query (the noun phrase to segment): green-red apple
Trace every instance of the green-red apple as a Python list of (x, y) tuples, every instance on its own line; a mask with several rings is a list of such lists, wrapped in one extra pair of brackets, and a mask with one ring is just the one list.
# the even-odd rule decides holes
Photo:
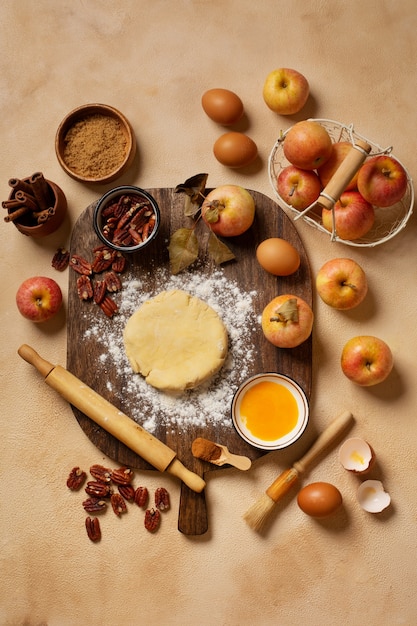
[(302, 210), (306, 208), (316, 201), (320, 194), (321, 190), (321, 184), (316, 172), (309, 170), (303, 170), (292, 165), (289, 165), (281, 170), (277, 178), (277, 190), (282, 199), (289, 205), (298, 210)]
[(19, 311), (24, 317), (36, 323), (45, 322), (57, 314), (61, 307), (63, 298), (61, 290), (59, 286), (53, 279), (42, 276), (36, 276), (26, 279), (20, 286), (16, 294), (16, 304)]
[(282, 115), (292, 115), (300, 111), (306, 103), (309, 95), (309, 84), (306, 78), (298, 71), (288, 68), (280, 68), (270, 72), (266, 78), (263, 89), (263, 97), (265, 102), (270, 109), (275, 112)]
[(357, 183), (358, 189), (364, 198), (376, 207), (388, 207), (394, 205), (402, 199), (407, 189), (407, 175), (403, 166), (395, 159), (388, 155), (379, 155), (369, 159), (359, 168)]
[[(352, 144), (347, 141), (341, 141), (333, 144), (331, 153), (328, 159), (318, 170), (318, 175), (324, 188), (325, 187), (346, 157), (348, 153), (352, 150)], [(357, 185), (358, 172), (357, 171), (346, 187), (344, 191), (356, 189)]]
[(215, 234), (220, 236), (227, 237), (237, 236), (242, 234), (250, 228), (253, 223), (255, 215), (255, 203), (251, 194), (243, 187), (236, 185), (222, 185), (209, 192), (204, 201), (201, 208), (201, 214), (204, 221)]
[(330, 156), (332, 151), (332, 141), (326, 129), (317, 122), (310, 120), (305, 120), (297, 123), (289, 129), (284, 138), (283, 145), (283, 151), (286, 158), (291, 164), (302, 169), (313, 170), (322, 166)]
[[(375, 212), (372, 204), (366, 201), (358, 191), (345, 191), (334, 205), (334, 216), (336, 232), (341, 239), (348, 240), (353, 240), (358, 239), (366, 235), (371, 229), (375, 220)], [(333, 210), (322, 208), (322, 226), (331, 233), (333, 229)]]
[(390, 347), (382, 340), (373, 336), (357, 336), (350, 339), (343, 348), (341, 358), (341, 367), (344, 374), (348, 378), (353, 382), (361, 386), (372, 386), (383, 382), (389, 375), (393, 367), (393, 356)]
[(359, 305), (364, 299), (368, 290), (368, 286), (366, 274), (360, 265), (352, 259), (348, 258), (336, 258), (328, 261), (320, 268), (316, 277), (316, 289), (321, 299), (328, 305), (336, 309), (343, 310), (349, 310)]
[(304, 342), (311, 334), (314, 320), (313, 311), (306, 301), (297, 296), (289, 294), (284, 294), (276, 297), (267, 304), (262, 312), (261, 323), (262, 329), (266, 339), (276, 346), (282, 348), (293, 348)]

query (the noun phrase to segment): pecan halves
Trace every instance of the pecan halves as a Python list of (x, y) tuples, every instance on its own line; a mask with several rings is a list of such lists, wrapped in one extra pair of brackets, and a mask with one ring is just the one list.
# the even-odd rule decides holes
[(95, 464), (90, 467), (90, 473), (96, 481), (99, 481), (105, 483), (110, 483), (111, 479), (111, 474), (112, 470), (103, 466), (98, 464)]
[(90, 300), (93, 296), (93, 288), (91, 280), (89, 276), (85, 275), (80, 275), (77, 279), (77, 289), (78, 295), (81, 300)]
[(123, 514), (127, 512), (127, 506), (125, 501), (123, 497), (118, 493), (113, 493), (111, 496), (110, 500), (114, 513), (119, 517)]
[(115, 484), (120, 485), (126, 485), (131, 483), (134, 475), (133, 471), (129, 468), (124, 466), (116, 469), (113, 469), (111, 475), (111, 479)]
[(85, 523), (87, 534), (89, 538), (92, 542), (96, 542), (100, 541), (101, 537), (101, 532), (99, 519), (95, 517), (93, 518), (87, 516)]
[(93, 513), (98, 513), (103, 511), (107, 509), (107, 501), (97, 498), (89, 498), (83, 501), (82, 505), (86, 512)]
[(84, 258), (77, 254), (73, 254), (70, 259), (70, 267), (75, 271), (80, 274), (88, 276), (92, 275), (92, 267), (91, 263)]
[(156, 531), (160, 524), (160, 517), (161, 515), (159, 510), (152, 508), (145, 511), (144, 525), (147, 530), (152, 533)]
[(107, 317), (112, 318), (115, 313), (117, 312), (118, 308), (117, 304), (114, 301), (110, 296), (106, 295), (103, 299), (99, 304), (100, 307)]
[(116, 254), (111, 267), (114, 272), (121, 273), (123, 272), (126, 266), (127, 261), (125, 256), (119, 251)]
[(68, 267), (70, 259), (70, 255), (69, 251), (62, 247), (58, 248), (53, 257), (51, 264), (53, 268), (59, 271), (64, 271)]
[(108, 497), (111, 493), (111, 488), (109, 484), (104, 483), (100, 481), (88, 481), (85, 490), (88, 495), (93, 496), (99, 498), (103, 498)]
[(107, 291), (107, 285), (105, 281), (103, 280), (97, 280), (94, 282), (93, 289), (93, 298), (94, 302), (98, 305), (102, 303), (106, 295)]
[(165, 510), (170, 508), (170, 499), (168, 491), (163, 487), (161, 487), (156, 489), (155, 494), (155, 504), (156, 508), (160, 510), (160, 511)]
[(147, 488), (142, 486), (138, 486), (135, 492), (134, 500), (137, 505), (142, 508), (146, 507), (149, 497), (149, 493)]
[(116, 292), (121, 290), (122, 286), (120, 279), (117, 274), (113, 271), (108, 271), (104, 276), (104, 281), (107, 288), (107, 291), (112, 292)]
[(74, 467), (71, 471), (68, 477), (66, 482), (67, 486), (70, 490), (76, 491), (80, 489), (86, 479), (87, 475), (85, 472), (78, 467)]
[(134, 501), (135, 497), (135, 491), (134, 487), (130, 484), (126, 484), (128, 485), (118, 485), (118, 490), (125, 500), (130, 501)]
[(95, 252), (93, 261), (92, 266), (92, 273), (100, 273), (110, 268), (113, 262), (115, 256), (115, 252), (107, 248), (103, 248)]

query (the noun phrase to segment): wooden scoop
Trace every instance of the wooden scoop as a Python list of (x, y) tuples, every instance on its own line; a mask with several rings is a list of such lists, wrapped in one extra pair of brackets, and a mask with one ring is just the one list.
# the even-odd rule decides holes
[(248, 457), (230, 453), (227, 447), (200, 437), (195, 439), (192, 445), (192, 454), (196, 457), (212, 463), (218, 466), (222, 466), (228, 464), (233, 466), (241, 470), (248, 470), (251, 466), (251, 461)]
[(248, 457), (231, 453), (226, 446), (216, 443), (216, 444), (222, 451), (220, 457), (217, 459), (209, 461), (216, 465), (221, 466), (225, 464), (228, 464), (237, 468), (238, 469), (246, 471), (251, 467), (251, 461)]

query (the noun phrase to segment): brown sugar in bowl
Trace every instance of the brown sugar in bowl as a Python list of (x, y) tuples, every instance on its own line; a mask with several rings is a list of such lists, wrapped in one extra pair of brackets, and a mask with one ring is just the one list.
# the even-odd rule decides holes
[(136, 152), (136, 139), (130, 124), (124, 115), (116, 109), (108, 105), (94, 103), (81, 106), (71, 111), (63, 120), (57, 130), (55, 141), (55, 149), (58, 160), (65, 172), (75, 180), (88, 183), (108, 183), (117, 179), (132, 165)]
[[(64, 193), (60, 187), (55, 183), (49, 180), (45, 179), (50, 191), (52, 195), (51, 205), (54, 210), (52, 215), (44, 223), (37, 224), (29, 212), (18, 220), (14, 220), (13, 223), (18, 230), (23, 234), (37, 239), (44, 237), (53, 233), (62, 225), (67, 213), (67, 201)], [(16, 193), (14, 189), (10, 194), (9, 199), (14, 199)], [(28, 182), (31, 178), (23, 178), (23, 182)], [(8, 210), (9, 215), (12, 210)]]

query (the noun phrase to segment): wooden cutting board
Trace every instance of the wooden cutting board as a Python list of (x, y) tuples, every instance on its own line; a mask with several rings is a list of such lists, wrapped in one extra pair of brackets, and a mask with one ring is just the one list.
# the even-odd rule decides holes
[[(305, 250), (293, 222), (275, 202), (261, 193), (249, 190), (256, 202), (256, 217), (253, 227), (242, 236), (228, 239), (226, 243), (237, 259), (221, 267), (227, 279), (238, 284), (241, 290), (256, 291), (254, 303), (260, 314), (267, 303), (278, 294), (290, 293), (303, 297), (312, 307), (312, 286), (310, 268)], [(80, 301), (76, 287), (77, 273), (69, 271), (67, 369), (125, 413), (131, 416), (134, 409), (131, 397), (113, 391), (126, 389), (128, 378), (136, 375), (118, 367), (109, 368), (102, 360), (103, 345), (87, 335), (98, 319), (103, 322), (103, 313), (97, 305)], [(158, 202), (162, 214), (161, 229), (156, 240), (139, 254), (130, 255), (126, 277), (138, 276), (147, 292), (158, 293), (166, 288), (164, 284), (158, 284), (158, 276), (148, 269), (169, 267), (167, 243), (172, 232), (181, 227), (192, 226), (192, 219), (184, 217), (184, 195), (171, 188), (147, 189)], [(253, 461), (266, 453), (249, 445), (238, 436), (229, 419), (230, 406), (235, 389), (230, 389), (230, 403), (223, 409), (230, 424), (200, 427), (192, 426), (180, 434), (160, 423), (153, 434), (177, 452), (178, 457), (186, 467), (202, 476), (208, 472), (223, 469), (192, 456), (191, 445), (195, 437), (203, 437), (227, 446), (231, 452), (249, 456)], [(288, 375), (298, 382), (310, 399), (312, 379), (312, 338), (292, 350), (277, 349), (264, 338), (260, 326), (255, 329), (255, 352), (252, 362), (248, 364), (249, 375), (264, 372), (275, 371)], [(300, 253), (301, 263), (299, 270), (290, 277), (275, 277), (264, 271), (256, 261), (255, 250), (260, 241), (270, 237), (281, 237), (293, 244)], [(137, 469), (154, 469), (144, 460), (118, 441), (77, 409), (72, 407), (81, 428), (97, 447), (116, 462)], [(182, 483), (179, 511), (178, 529), (186, 535), (197, 535), (205, 533), (208, 527), (205, 493), (197, 494)], [(92, 225), (94, 202), (80, 216), (73, 228), (70, 251), (91, 260), (93, 248), (100, 244)], [(184, 272), (197, 271), (209, 277), (217, 268), (206, 254), (204, 242), (207, 238), (207, 229), (199, 222), (197, 229), (203, 262), (198, 270), (190, 268)], [(111, 326), (112, 320), (106, 318), (105, 323)]]

